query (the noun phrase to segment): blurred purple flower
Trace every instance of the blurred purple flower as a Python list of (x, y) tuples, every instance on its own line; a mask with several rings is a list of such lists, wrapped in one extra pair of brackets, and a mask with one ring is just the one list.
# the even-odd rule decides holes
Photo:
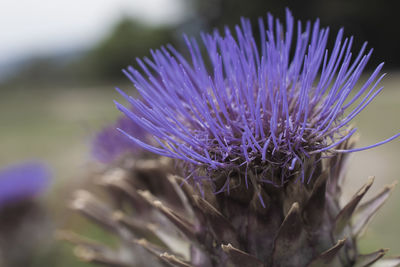
[[(142, 72), (130, 67), (125, 72), (140, 93), (143, 100), (134, 99), (118, 89), (134, 108), (134, 112), (117, 103), (117, 107), (135, 124), (140, 125), (156, 139), (157, 146), (148, 143), (139, 136), (130, 132), (126, 126), (119, 127), (134, 143), (154, 153), (188, 162), (193, 165), (206, 167), (210, 170), (221, 169), (230, 170), (239, 166), (245, 166), (263, 170), (272, 167), (284, 175), (295, 168), (303, 169), (303, 163), (314, 154), (341, 153), (368, 149), (395, 139), (399, 134), (382, 142), (366, 147), (348, 150), (335, 149), (357, 131), (348, 124), (383, 90), (378, 85), (384, 75), (379, 75), (384, 63), (379, 65), (368, 79), (358, 88), (357, 83), (373, 51), (366, 51), (366, 42), (355, 56), (351, 53), (353, 38), (343, 38), (343, 28), (338, 32), (334, 46), (330, 52), (327, 47), (329, 28), (321, 28), (318, 19), (313, 25), (309, 22), (304, 25), (299, 21), (296, 26), (291, 13), (287, 11), (286, 28), (269, 14), (267, 31), (261, 18), (259, 22), (261, 41), (257, 46), (249, 19), (242, 19), (241, 26), (235, 26), (235, 35), (226, 27), (224, 36), (217, 32), (202, 35), (205, 51), (205, 57), (195, 39), (185, 38), (192, 61), (187, 60), (171, 46), (152, 51), (152, 59), (137, 60)], [(293, 47), (292, 40), (297, 29), (297, 36)]]
[(137, 136), (143, 139), (145, 138), (145, 133), (143, 129), (128, 118), (126, 116), (122, 116), (113, 124), (106, 127), (97, 134), (93, 141), (92, 146), (92, 153), (95, 158), (101, 162), (106, 163), (111, 162), (115, 160), (120, 156), (127, 153), (134, 154), (138, 152), (143, 150), (142, 148), (131, 141), (123, 134), (116, 129), (121, 128), (125, 129), (128, 134), (132, 135)]
[(0, 171), (0, 208), (8, 204), (19, 201), (31, 198), (43, 192), (49, 183), (50, 177), (49, 171), (43, 164), (35, 162), (28, 162), (21, 164), (10, 166)]

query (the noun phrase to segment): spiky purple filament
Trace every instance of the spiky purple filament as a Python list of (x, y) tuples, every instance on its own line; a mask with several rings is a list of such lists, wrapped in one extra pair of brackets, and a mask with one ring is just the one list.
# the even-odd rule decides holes
[[(273, 164), (287, 170), (292, 170), (313, 154), (325, 152), (350, 152), (371, 148), (377, 145), (350, 150), (334, 150), (337, 146), (352, 136), (356, 130), (348, 126), (352, 119), (366, 107), (383, 89), (377, 86), (384, 75), (378, 76), (383, 64), (379, 65), (354, 96), (350, 97), (373, 51), (365, 53), (366, 42), (354, 60), (351, 51), (353, 37), (343, 39), (343, 29), (339, 31), (331, 54), (326, 48), (329, 29), (321, 29), (318, 20), (312, 25), (308, 21), (304, 31), (301, 22), (297, 22), (297, 34), (296, 45), (292, 48), (292, 39), (295, 24), (291, 13), (287, 10), (286, 29), (269, 14), (267, 32), (263, 20), (259, 20), (261, 41), (259, 48), (253, 36), (249, 20), (242, 18), (241, 27), (235, 26), (236, 39), (227, 27), (223, 37), (217, 32), (202, 35), (207, 57), (202, 56), (200, 47), (194, 39), (185, 38), (191, 57), (190, 63), (171, 46), (152, 51), (152, 59), (137, 60), (142, 72), (130, 67), (125, 72), (142, 96), (142, 101), (134, 99), (119, 90), (134, 108), (135, 113), (116, 102), (117, 107), (134, 122), (153, 135), (159, 146), (150, 145), (120, 129), (135, 143), (152, 152), (165, 156), (180, 159), (195, 165), (206, 166), (212, 169), (229, 168), (237, 166)], [(383, 144), (399, 136), (399, 134), (378, 144)], [(357, 100), (357, 105), (346, 113)]]

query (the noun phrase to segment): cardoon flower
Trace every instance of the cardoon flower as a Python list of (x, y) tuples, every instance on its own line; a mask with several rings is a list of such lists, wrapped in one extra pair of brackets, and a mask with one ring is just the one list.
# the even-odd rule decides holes
[[(65, 237), (79, 245), (78, 256), (89, 261), (116, 266), (314, 266), (369, 266), (377, 261), (387, 252), (383, 249), (365, 255), (357, 250), (357, 242), (370, 220), (392, 191), (393, 185), (385, 187), (376, 197), (359, 204), (373, 182), (372, 176), (347, 204), (341, 205), (341, 186), (344, 180), (344, 167), (348, 153), (375, 147), (395, 139), (399, 134), (379, 143), (361, 148), (354, 148), (351, 138), (357, 130), (349, 124), (382, 90), (380, 86), (382, 63), (361, 86), (358, 81), (372, 53), (364, 43), (359, 53), (351, 54), (353, 38), (344, 38), (342, 29), (337, 35), (332, 49), (327, 48), (329, 29), (321, 28), (318, 20), (313, 24), (296, 22), (287, 10), (286, 27), (269, 15), (267, 29), (259, 19), (260, 39), (258, 46), (253, 34), (250, 22), (244, 18), (233, 34), (227, 27), (223, 35), (217, 32), (202, 35), (204, 46), (200, 46), (194, 39), (186, 38), (190, 61), (170, 46), (152, 52), (152, 59), (137, 60), (142, 71), (129, 67), (125, 72), (141, 95), (142, 100), (137, 100), (118, 90), (133, 107), (133, 111), (117, 103), (118, 108), (133, 122), (154, 137), (150, 142), (120, 127), (121, 132), (135, 144), (160, 156), (176, 159), (177, 167), (171, 172), (171, 163), (154, 159), (141, 160), (139, 155), (133, 158), (136, 163), (128, 166), (111, 164), (101, 183), (109, 192), (115, 202), (109, 206), (86, 191), (79, 191), (72, 206), (122, 238), (121, 246), (115, 250), (71, 234)], [(383, 266), (398, 266), (400, 259), (382, 261)]]
[(0, 171), (0, 266), (6, 266), (10, 267), (17, 266), (27, 266), (31, 265), (36, 252), (38, 245), (43, 245), (46, 239), (46, 234), (49, 235), (49, 224), (46, 213), (36, 199), (46, 188), (49, 183), (49, 173), (46, 167), (42, 164), (35, 162), (29, 162), (8, 167)]
[[(202, 36), (206, 51), (203, 57), (196, 40), (185, 38), (192, 59), (191, 64), (171, 47), (152, 52), (153, 59), (138, 60), (142, 73), (130, 66), (126, 72), (145, 101), (134, 100), (120, 91), (136, 110), (134, 113), (117, 103), (118, 107), (135, 123), (141, 126), (154, 136), (159, 146), (148, 145), (134, 135), (125, 132), (133, 142), (157, 154), (185, 161), (195, 166), (205, 167), (209, 170), (228, 171), (241, 167), (259, 173), (258, 177), (260, 181), (283, 185), (299, 167), (303, 171), (300, 177), (303, 182), (310, 177), (304, 177), (304, 161), (323, 154), (349, 152), (371, 148), (394, 139), (398, 135), (380, 143), (365, 148), (338, 150), (338, 146), (353, 135), (356, 130), (348, 126), (351, 120), (367, 106), (380, 92), (379, 81), (384, 77), (378, 75), (383, 65), (379, 65), (370, 77), (359, 89), (356, 84), (373, 51), (366, 52), (366, 43), (355, 57), (351, 52), (353, 38), (343, 39), (343, 29), (338, 32), (333, 50), (328, 51), (326, 47), (329, 29), (320, 29), (318, 19), (313, 26), (308, 22), (303, 30), (299, 21), (294, 47), (292, 36), (296, 30), (292, 16), (287, 13), (286, 31), (278, 20), (275, 24), (272, 16), (267, 17), (269, 29), (265, 31), (263, 21), (259, 21), (261, 37), (261, 43), (258, 47), (252, 33), (250, 22), (243, 19), (241, 27), (235, 27), (236, 37), (226, 28), (224, 37), (217, 33)], [(354, 90), (356, 95), (349, 95)]]
[(9, 167), (4, 169), (0, 171), (0, 209), (5, 206), (34, 197), (39, 194), (47, 187), (49, 180), (49, 175), (46, 169), (43, 165), (38, 163), (30, 162)]
[(101, 162), (105, 163), (109, 163), (128, 153), (136, 153), (142, 150), (136, 144), (132, 142), (127, 138), (119, 133), (117, 129), (122, 127), (128, 133), (132, 135), (138, 136), (142, 139), (145, 139), (145, 132), (141, 127), (134, 123), (128, 118), (125, 116), (121, 116), (123, 117), (118, 118), (117, 122), (110, 125), (106, 127), (101, 131), (97, 134), (93, 141), (92, 148), (92, 153), (95, 158)]

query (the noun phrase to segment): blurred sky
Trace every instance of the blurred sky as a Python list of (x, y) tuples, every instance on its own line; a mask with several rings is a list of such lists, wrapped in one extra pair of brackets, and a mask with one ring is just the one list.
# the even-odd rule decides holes
[(93, 44), (103, 36), (112, 26), (119, 19), (125, 15), (136, 17), (149, 23), (156, 24), (173, 23), (178, 21), (182, 18), (184, 9), (183, 0), (57, 0), (0, 0), (0, 64), (21, 59), (31, 55), (59, 53), (73, 49), (82, 49)]

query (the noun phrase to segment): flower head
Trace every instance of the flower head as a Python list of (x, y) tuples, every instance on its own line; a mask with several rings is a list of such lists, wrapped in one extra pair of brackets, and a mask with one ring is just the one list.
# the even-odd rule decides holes
[(353, 55), (351, 51), (353, 38), (344, 38), (342, 28), (338, 33), (332, 49), (327, 49), (329, 28), (321, 28), (318, 20), (313, 24), (296, 23), (288, 10), (286, 16), (286, 28), (269, 14), (267, 30), (262, 19), (259, 19), (260, 39), (259, 46), (253, 36), (250, 20), (242, 19), (240, 27), (236, 26), (234, 35), (227, 27), (223, 35), (218, 32), (202, 35), (203, 48), (193, 39), (185, 39), (192, 60), (187, 60), (171, 46), (152, 51), (152, 59), (137, 60), (142, 71), (129, 67), (125, 72), (142, 96), (143, 100), (134, 99), (119, 91), (134, 108), (134, 112), (117, 103), (118, 108), (135, 123), (139, 125), (153, 136), (158, 146), (152, 145), (129, 133), (122, 126), (121, 130), (136, 144), (157, 154), (186, 161), (193, 166), (205, 167), (209, 170), (230, 170), (234, 168), (245, 168), (246, 176), (248, 167), (265, 176), (265, 170), (281, 177), (282, 182), (286, 181), (292, 171), (304, 169), (306, 159), (320, 156), (324, 154), (348, 152), (371, 148), (394, 139), (399, 135), (369, 147), (349, 150), (337, 149), (339, 145), (349, 139), (357, 130), (348, 125), (383, 89), (378, 85), (384, 75), (380, 75), (383, 64), (379, 65), (367, 80), (359, 87), (357, 83), (373, 51), (366, 51), (366, 42), (357, 54)]
[(50, 176), (46, 167), (39, 163), (33, 162), (28, 162), (30, 163), (25, 163), (8, 167), (0, 171), (0, 207), (8, 204), (9, 203), (29, 198), (34, 196), (42, 192), (48, 185)]
[(92, 144), (92, 153), (97, 160), (104, 163), (109, 163), (115, 160), (124, 154), (129, 153), (134, 154), (140, 151), (143, 151), (143, 149), (135, 143), (129, 140), (126, 136), (122, 135), (118, 132), (117, 128), (121, 128), (125, 130), (129, 134), (145, 140), (145, 132), (142, 128), (125, 116), (121, 116), (117, 121), (117, 122), (102, 129), (95, 137)]

